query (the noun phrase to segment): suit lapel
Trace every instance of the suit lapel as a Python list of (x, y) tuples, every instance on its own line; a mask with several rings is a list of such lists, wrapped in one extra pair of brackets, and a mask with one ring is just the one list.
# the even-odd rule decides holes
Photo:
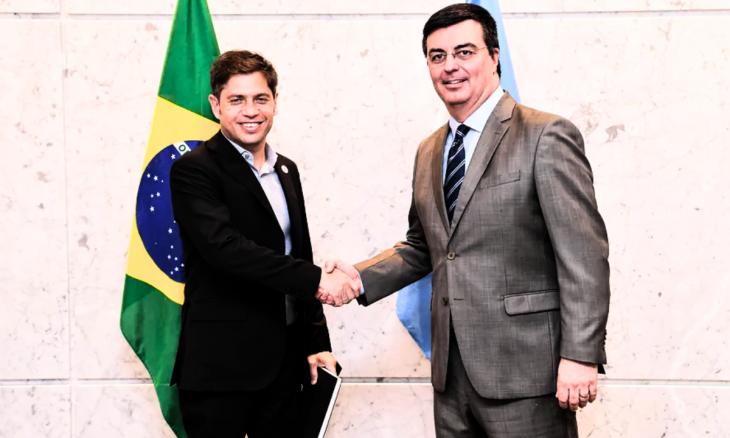
[(465, 179), (461, 187), (449, 235), (452, 236), (475, 190), (495, 152), (507, 130), (513, 109), (516, 103), (506, 91), (487, 121), (478, 142), (465, 176)]
[(433, 150), (432, 163), (432, 185), (434, 193), (434, 200), (446, 234), (449, 235), (449, 227), (442, 184), (443, 176), (443, 169), (444, 145), (449, 128), (447, 123), (437, 132), (432, 145)]
[(289, 170), (283, 172), (281, 161), (277, 160), (275, 167), (278, 176), (285, 196), (289, 216), (290, 226), (290, 235), (292, 242), (291, 254), (297, 257), (301, 252), (302, 224), (301, 214), (296, 190)]
[(212, 157), (221, 168), (249, 190), (276, 221), (276, 216), (260, 183), (257, 179), (249, 165), (243, 157), (238, 152), (225, 136), (219, 131), (216, 135), (209, 140), (206, 144), (209, 149), (215, 152)]

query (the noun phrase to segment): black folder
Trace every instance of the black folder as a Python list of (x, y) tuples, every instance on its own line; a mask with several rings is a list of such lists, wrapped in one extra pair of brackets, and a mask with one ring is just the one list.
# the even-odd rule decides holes
[[(336, 402), (337, 397), (343, 380), (324, 368), (319, 367), (317, 382), (315, 385), (307, 387), (303, 394), (303, 406), (304, 422), (305, 428), (303, 438), (323, 438), (325, 433)], [(338, 363), (337, 370), (339, 374), (340, 368)]]

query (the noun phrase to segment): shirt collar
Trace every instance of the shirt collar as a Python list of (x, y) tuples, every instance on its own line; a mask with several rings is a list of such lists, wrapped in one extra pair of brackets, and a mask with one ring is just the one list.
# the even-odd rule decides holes
[[(474, 131), (481, 133), (489, 117), (495, 109), (497, 104), (504, 94), (504, 91), (500, 85), (487, 100), (464, 121), (464, 124)], [(453, 118), (449, 118), (449, 125), (451, 132), (455, 132), (460, 123)]]
[[(265, 155), (266, 159), (259, 173), (263, 175), (271, 172), (274, 170), (278, 155), (270, 145), (266, 142), (265, 149)], [(254, 161), (253, 154), (249, 152), (229, 139), (221, 132), (226, 139), (232, 144), (250, 166), (253, 170), (257, 170), (254, 165)]]

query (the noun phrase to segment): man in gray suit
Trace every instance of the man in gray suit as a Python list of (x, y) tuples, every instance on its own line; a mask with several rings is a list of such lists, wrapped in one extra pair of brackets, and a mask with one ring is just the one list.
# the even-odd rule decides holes
[(547, 437), (578, 437), (574, 410), (596, 400), (598, 365), (606, 363), (605, 338), (610, 294), (607, 233), (596, 204), (592, 174), (579, 130), (568, 120), (517, 104), (500, 86), (499, 47), (495, 21), (485, 9), (471, 4), (458, 4), (444, 8), (430, 17), (423, 30), (423, 49), (434, 87), (452, 117), (449, 122), (423, 141), (418, 148), (413, 176), (413, 193), (407, 238), (374, 258), (355, 265), (356, 270), (341, 261), (328, 261), (327, 269), (339, 268), (354, 278), (360, 274), (365, 292), (357, 301), (368, 306), (433, 272), (432, 315), (432, 379), (437, 437)]

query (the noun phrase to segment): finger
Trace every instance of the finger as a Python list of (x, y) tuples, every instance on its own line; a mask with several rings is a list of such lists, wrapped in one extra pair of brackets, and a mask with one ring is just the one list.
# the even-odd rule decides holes
[(321, 290), (314, 296), (321, 302), (319, 303), (326, 304), (330, 299), (330, 294), (325, 291)]
[(588, 403), (589, 397), (589, 393), (586, 387), (585, 389), (583, 389), (579, 390), (579, 406), (580, 408), (584, 408)]
[(332, 297), (334, 301), (334, 307), (341, 307), (343, 303), (342, 297), (338, 294), (333, 294)]
[(356, 298), (355, 291), (351, 288), (349, 284), (344, 287), (346, 295), (347, 303), (348, 303), (354, 299)]
[(568, 403), (569, 401), (570, 409), (573, 411), (577, 411), (577, 410), (579, 406), (579, 390), (576, 388), (578, 387), (574, 387), (569, 389), (569, 398)]
[(333, 374), (336, 375), (336, 362), (335, 360), (331, 360), (330, 362), (329, 360), (325, 366), (325, 368), (328, 370)]
[(354, 292), (355, 299), (356, 298), (360, 296), (360, 292), (362, 288), (360, 280), (356, 280), (352, 279), (350, 283), (350, 286)]
[(559, 404), (562, 409), (567, 409), (568, 407), (568, 397), (569, 393), (566, 387), (563, 385), (559, 383), (558, 386), (558, 390), (556, 396), (557, 399), (558, 397)]
[(589, 402), (592, 403), (597, 399), (597, 393), (598, 393), (596, 384), (593, 384), (589, 385)]
[(317, 368), (317, 364), (310, 361), (309, 365), (310, 369), (311, 384), (314, 385), (316, 384), (317, 380), (318, 373)]

